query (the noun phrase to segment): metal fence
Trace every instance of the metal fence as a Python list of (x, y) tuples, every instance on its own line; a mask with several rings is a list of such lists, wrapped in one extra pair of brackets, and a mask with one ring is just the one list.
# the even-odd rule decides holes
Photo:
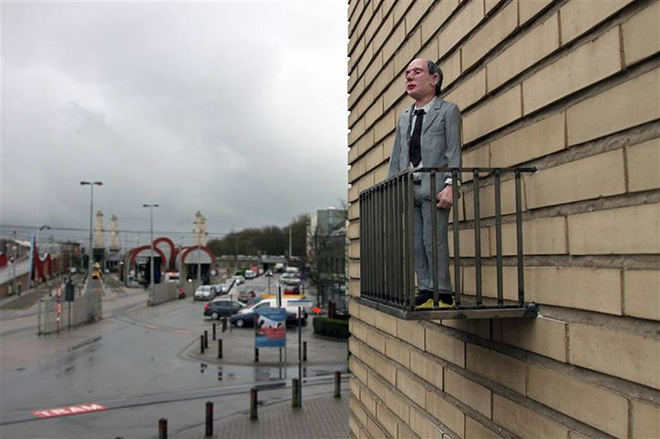
[(38, 315), (38, 335), (44, 335), (70, 329), (76, 326), (87, 323), (93, 323), (102, 319), (103, 291), (98, 280), (91, 280), (81, 292), (81, 295), (77, 296), (73, 302), (66, 302), (64, 299), (64, 288), (62, 287), (60, 297), (55, 296), (44, 298), (39, 302)]
[[(521, 174), (535, 172), (536, 168), (420, 168), (405, 171), (360, 193), (360, 265), (361, 293), (359, 301), (367, 305), (404, 318), (478, 318), (535, 316), (537, 312), (535, 304), (525, 304), (524, 291), (524, 267)], [(439, 310), (438, 267), (438, 213), (436, 208), (431, 220), (434, 308), (429, 310), (415, 310), (416, 285), (414, 251), (414, 227), (415, 185), (420, 186), (420, 179), (426, 187), (417, 189), (422, 192), (428, 187), (430, 197), (435, 199), (435, 195), (444, 184), (443, 176), (451, 172), (454, 205), (450, 227), (453, 237), (453, 243), (446, 243), (453, 247), (453, 295), (456, 308)], [(516, 249), (515, 264), (517, 268), (517, 302), (504, 301), (502, 235), (502, 176), (514, 178)], [(481, 214), (483, 183), (486, 179), (494, 185), (494, 221), (496, 237), (495, 244), (496, 285), (497, 293), (496, 302), (484, 301), (482, 287), (482, 250), (481, 241), (482, 221)], [(457, 206), (461, 190), (456, 182), (465, 174), (471, 174), (472, 182), (464, 186), (472, 188), (474, 220), (461, 222)], [(461, 266), (474, 266), (476, 289), (476, 294), (468, 296), (461, 293)], [(474, 257), (461, 258), (460, 228), (474, 230)]]

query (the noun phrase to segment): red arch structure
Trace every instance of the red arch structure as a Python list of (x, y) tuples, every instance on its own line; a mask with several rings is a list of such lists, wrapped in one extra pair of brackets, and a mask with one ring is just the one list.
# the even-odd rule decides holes
[(169, 249), (169, 257), (163, 257), (163, 270), (170, 270), (174, 269), (175, 252), (175, 248), (174, 244), (172, 240), (166, 237), (161, 237), (154, 240), (153, 244), (155, 249), (157, 248), (164, 254), (160, 248), (158, 248), (159, 244), (165, 244)]

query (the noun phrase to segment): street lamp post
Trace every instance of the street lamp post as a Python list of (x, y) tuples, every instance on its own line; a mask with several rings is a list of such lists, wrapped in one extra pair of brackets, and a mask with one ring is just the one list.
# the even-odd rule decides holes
[(143, 207), (150, 208), (150, 242), (151, 240), (150, 248), (151, 246), (150, 253), (150, 303), (154, 304), (155, 299), (155, 294), (154, 271), (154, 257), (153, 220), (153, 208), (160, 206), (157, 204), (143, 204)]
[(90, 182), (92, 181), (81, 181), (80, 184), (81, 186), (90, 185), (90, 227), (88, 259), (88, 268), (87, 275), (90, 276), (92, 267), (93, 247), (93, 189), (95, 185), (101, 186), (104, 184), (99, 181)]

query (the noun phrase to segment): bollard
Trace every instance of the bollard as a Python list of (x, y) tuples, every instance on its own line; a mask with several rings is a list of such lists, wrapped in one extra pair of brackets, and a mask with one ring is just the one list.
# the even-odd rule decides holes
[(205, 345), (204, 340), (204, 335), (200, 335), (200, 350), (201, 354), (204, 354)]
[(161, 418), (160, 420), (159, 418), (158, 429), (158, 438), (161, 439), (167, 439), (167, 419), (163, 418)]
[(335, 384), (334, 397), (337, 398), (341, 398), (341, 393), (340, 395), (341, 389), (341, 372), (339, 371), (335, 371)]
[(302, 361), (305, 362), (307, 361), (307, 343), (305, 340), (303, 343), (303, 351), (302, 355), (303, 357)]
[(212, 331), (213, 336), (213, 340), (216, 340), (216, 323), (213, 323), (213, 333)]
[(259, 362), (259, 349), (257, 348), (255, 348), (255, 353), (254, 362), (257, 363)]
[(207, 350), (209, 346), (208, 343), (208, 332), (206, 329), (204, 332), (204, 346)]
[(292, 407), (295, 408), (300, 408), (299, 393), (299, 381), (297, 378), (293, 378), (292, 381)]
[(224, 333), (226, 331), (227, 327), (227, 317), (224, 317), (222, 321), (222, 332)]
[(219, 339), (218, 342), (218, 359), (222, 359), (223, 357), (223, 343), (222, 339)]
[(205, 434), (208, 438), (209, 437), (213, 436), (213, 402), (208, 401), (210, 402), (206, 402), (206, 425)]
[(257, 420), (258, 418), (257, 407), (258, 397), (257, 388), (252, 388), (250, 391), (250, 420)]

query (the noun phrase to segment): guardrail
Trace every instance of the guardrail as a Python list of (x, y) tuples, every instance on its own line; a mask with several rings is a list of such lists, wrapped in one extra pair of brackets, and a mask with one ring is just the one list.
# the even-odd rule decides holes
[[(360, 193), (360, 264), (361, 294), (358, 302), (402, 318), (411, 319), (521, 317), (533, 317), (537, 315), (537, 305), (525, 303), (521, 174), (536, 172), (535, 167), (510, 168), (422, 168), (407, 170)], [(452, 190), (454, 202), (450, 227), (453, 237), (453, 295), (456, 307), (452, 309), (439, 309), (438, 269), (433, 269), (433, 309), (415, 309), (416, 285), (414, 253), (415, 229), (414, 211), (416, 195), (418, 204), (422, 193), (427, 189), (432, 199), (444, 185), (443, 176), (452, 174)], [(514, 179), (516, 252), (515, 263), (517, 270), (517, 300), (512, 302), (504, 299), (502, 236), (502, 177)], [(482, 183), (487, 180), (494, 184), (494, 220), (496, 237), (495, 244), (496, 285), (497, 293), (496, 300), (484, 300), (482, 281), (483, 259), (481, 241), (482, 222), (481, 213), (481, 202)], [(460, 223), (458, 204), (459, 194), (472, 187), (474, 220)], [(460, 292), (462, 266), (474, 266), (476, 289), (476, 295), (465, 295)], [(461, 258), (460, 229), (474, 229), (474, 258)], [(431, 221), (432, 237), (432, 267), (438, 267), (438, 209), (434, 208)], [(460, 189), (457, 182), (463, 174), (471, 174), (473, 180)], [(420, 186), (415, 196), (415, 185)]]

